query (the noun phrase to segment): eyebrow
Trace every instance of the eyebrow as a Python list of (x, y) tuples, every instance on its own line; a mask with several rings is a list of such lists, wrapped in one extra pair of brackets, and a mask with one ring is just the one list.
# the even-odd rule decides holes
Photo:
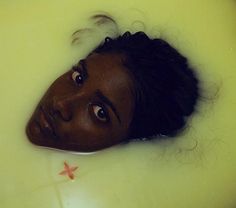
[(99, 90), (96, 90), (95, 94), (107, 105), (110, 107), (116, 116), (119, 122), (120, 124), (121, 122), (121, 120), (115, 107), (111, 101)]
[(85, 59), (83, 59), (79, 61), (78, 66), (80, 66), (82, 69), (81, 74), (82, 72), (82, 74), (85, 79), (88, 78), (87, 66), (86, 63)]

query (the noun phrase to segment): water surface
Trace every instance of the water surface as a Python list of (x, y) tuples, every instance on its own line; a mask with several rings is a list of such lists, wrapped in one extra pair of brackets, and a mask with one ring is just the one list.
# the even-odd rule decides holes
[[(185, 208), (232, 208), (236, 206), (236, 184), (235, 180), (236, 170), (236, 147), (235, 134), (236, 97), (235, 92), (236, 82), (236, 26), (235, 1), (192, 0), (173, 0), (169, 1), (159, 0), (140, 1), (124, 0), (117, 1), (91, 0), (87, 3), (81, 0), (42, 1), (11, 0), (13, 1), (1, 0), (0, 5), (0, 52), (1, 56), (0, 67), (0, 92), (1, 96), (0, 123), (0, 185), (0, 207), (5, 208), (21, 207), (28, 208), (73, 208), (77, 207), (92, 208), (124, 207), (135, 208), (174, 208), (178, 207)], [(196, 114), (192, 118), (185, 133), (174, 140), (133, 143), (105, 150), (93, 155), (84, 156), (43, 149), (32, 145), (27, 141), (24, 131), (25, 126), (35, 106), (51, 82), (87, 53), (99, 40), (96, 34), (91, 34), (80, 45), (71, 45), (71, 34), (79, 28), (91, 26), (87, 19), (91, 14), (103, 11), (107, 11), (115, 17), (122, 31), (131, 30), (144, 30), (152, 36), (165, 38), (186, 56), (199, 75), (204, 98), (198, 105)], [(76, 178), (73, 182), (68, 178), (59, 174), (63, 169), (64, 160), (73, 166), (79, 166), (75, 173)], [(218, 95), (214, 96), (218, 89)]]

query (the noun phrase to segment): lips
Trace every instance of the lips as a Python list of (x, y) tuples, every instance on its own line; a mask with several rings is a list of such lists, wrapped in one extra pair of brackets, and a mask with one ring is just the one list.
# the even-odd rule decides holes
[(43, 107), (40, 106), (39, 111), (39, 118), (38, 122), (40, 126), (40, 128), (42, 132), (45, 136), (50, 137), (56, 138), (55, 129), (54, 131), (53, 124), (53, 118), (48, 114), (46, 112), (43, 108)]

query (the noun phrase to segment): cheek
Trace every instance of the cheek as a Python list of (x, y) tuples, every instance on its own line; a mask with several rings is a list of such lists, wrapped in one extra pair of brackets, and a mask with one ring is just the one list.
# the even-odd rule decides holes
[(60, 138), (66, 142), (71, 142), (76, 143), (79, 145), (83, 145), (92, 143), (96, 143), (105, 142), (109, 135), (109, 129), (100, 127), (101, 126), (96, 125), (92, 119), (91, 119), (89, 114), (86, 110), (80, 111), (77, 111), (73, 118), (70, 122), (65, 122), (60, 124), (59, 129), (58, 129), (62, 138)]
[(44, 94), (40, 101), (40, 104), (52, 108), (54, 98), (62, 96), (68, 93), (69, 92), (76, 92), (76, 89), (74, 84), (70, 76), (71, 73), (67, 72), (67, 73), (56, 79), (50, 86)]
[(58, 94), (60, 91), (60, 94), (63, 94), (65, 90), (66, 92), (72, 85), (73, 87), (73, 82), (71, 78), (71, 71), (69, 71), (59, 77), (55, 80), (54, 81), (49, 87), (46, 92), (46, 94), (52, 96), (50, 95)]
[(97, 150), (112, 146), (116, 144), (121, 142), (123, 139), (123, 135), (120, 134), (121, 131), (117, 129), (111, 127), (102, 127), (98, 125), (94, 124), (94, 122), (87, 116), (83, 114), (82, 115), (81, 117), (77, 117), (77, 119), (73, 120), (73, 123), (67, 124), (63, 133), (63, 138), (62, 142), (69, 145), (71, 144), (76, 145), (79, 149), (81, 148), (85, 150)]

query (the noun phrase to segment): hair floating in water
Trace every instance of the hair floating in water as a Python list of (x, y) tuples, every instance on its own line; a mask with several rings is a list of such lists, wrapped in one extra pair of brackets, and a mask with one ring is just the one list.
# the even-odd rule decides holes
[(105, 14), (96, 14), (94, 15), (93, 15), (88, 19), (92, 21), (92, 26), (91, 28), (89, 27), (79, 29), (75, 31), (72, 35), (72, 44), (79, 44), (82, 39), (91, 35), (96, 35), (96, 37), (100, 35), (101, 37), (100, 43), (106, 36), (113, 37), (113, 38), (118, 36), (120, 34), (119, 31), (118, 25), (114, 19), (112, 17)]

